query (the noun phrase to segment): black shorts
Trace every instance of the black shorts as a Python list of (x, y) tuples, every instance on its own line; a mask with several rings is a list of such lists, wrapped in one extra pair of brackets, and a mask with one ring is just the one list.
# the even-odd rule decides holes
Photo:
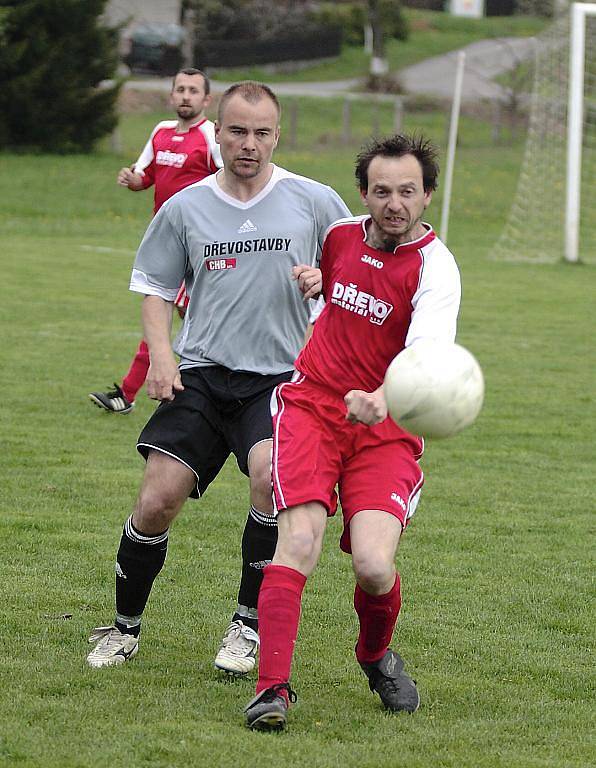
[(234, 453), (240, 470), (248, 476), (248, 455), (254, 445), (272, 437), (272, 422), (270, 408), (271, 393), (277, 384), (287, 381), (292, 377), (293, 371), (277, 375), (264, 375), (241, 371), (234, 371), (218, 366), (185, 369), (181, 373), (184, 390), (177, 393), (172, 401), (162, 401), (140, 434), (137, 445), (138, 450), (146, 460), (151, 448), (173, 457), (189, 467), (196, 476), (196, 486), (190, 496), (197, 498), (202, 494), (222, 468), (230, 453)]

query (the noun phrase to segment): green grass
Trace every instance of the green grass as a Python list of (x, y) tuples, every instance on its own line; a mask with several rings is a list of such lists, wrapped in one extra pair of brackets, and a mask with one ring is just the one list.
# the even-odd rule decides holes
[[(538, 34), (548, 23), (543, 19), (521, 16), (472, 19), (451, 16), (447, 13), (409, 9), (403, 9), (409, 24), (410, 32), (407, 41), (386, 40), (386, 54), (391, 71), (396, 71), (430, 57), (446, 53), (482, 39), (501, 37), (526, 37)], [(368, 74), (369, 58), (361, 46), (344, 46), (341, 55), (336, 59), (311, 66), (291, 73), (273, 72), (257, 67), (238, 69), (223, 69), (213, 72), (213, 80), (235, 81), (245, 79), (265, 80), (269, 82), (327, 81), (362, 77)]]
[[(421, 505), (399, 551), (405, 601), (395, 640), (419, 684), (424, 705), (415, 716), (389, 717), (381, 712), (353, 658), (356, 624), (351, 606), (352, 580), (349, 560), (338, 551), (339, 520), (331, 520), (321, 565), (307, 587), (293, 679), (300, 698), (284, 736), (248, 734), (243, 727), (241, 708), (252, 695), (254, 679), (231, 682), (218, 678), (211, 663), (235, 599), (241, 532), (247, 504), (247, 483), (230, 462), (202, 501), (190, 503), (173, 528), (169, 557), (147, 610), (141, 654), (122, 669), (95, 671), (84, 666), (88, 630), (112, 618), (114, 556), (122, 524), (133, 503), (143, 469), (133, 444), (153, 405), (144, 396), (130, 417), (111, 417), (91, 407), (86, 393), (122, 376), (139, 337), (139, 299), (126, 291), (133, 253), (151, 214), (151, 194), (130, 194), (114, 184), (118, 167), (135, 155), (158, 116), (127, 118), (122, 127), (124, 154), (65, 157), (0, 155), (0, 220), (3, 286), (0, 436), (0, 577), (2, 585), (0, 691), (0, 764), (17, 768), (92, 768), (107, 764), (157, 768), (272, 764), (324, 768), (584, 768), (595, 761), (590, 732), (594, 704), (592, 550), (594, 440), (593, 332), (596, 312), (589, 288), (595, 279), (594, 266), (512, 264), (490, 261), (490, 252), (507, 213), (521, 156), (522, 145), (491, 147), (489, 127), (469, 119), (462, 122), (449, 242), (460, 263), (464, 288), (459, 337), (480, 359), (487, 381), (486, 405), (477, 423), (455, 439), (429, 444), (423, 464), (427, 480)], [(312, 117), (314, 146), (279, 150), (279, 163), (332, 184), (359, 211), (352, 178), (354, 148), (320, 140), (322, 115), (304, 109)], [(428, 114), (406, 117), (443, 144), (446, 115)], [(437, 194), (428, 218), (439, 221), (441, 196)]]

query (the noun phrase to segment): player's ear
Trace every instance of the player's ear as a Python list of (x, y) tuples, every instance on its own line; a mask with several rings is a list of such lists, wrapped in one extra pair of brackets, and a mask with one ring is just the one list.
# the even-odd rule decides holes
[(429, 190), (424, 192), (424, 208), (426, 209), (429, 205), (432, 199), (432, 190)]
[(360, 196), (363, 203), (366, 207), (368, 207), (367, 194), (368, 190), (363, 190), (361, 187), (359, 191), (360, 192)]
[(217, 120), (216, 120), (214, 124), (215, 139), (216, 143), (220, 143), (219, 135), (221, 130), (221, 128)]
[(275, 130), (274, 139), (274, 148), (276, 148), (278, 144), (280, 135), (280, 126), (278, 125)]

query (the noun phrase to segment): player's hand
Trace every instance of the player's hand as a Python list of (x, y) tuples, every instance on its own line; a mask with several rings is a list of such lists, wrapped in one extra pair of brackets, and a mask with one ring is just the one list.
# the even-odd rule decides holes
[(161, 401), (170, 401), (174, 399), (176, 392), (184, 390), (179, 370), (173, 357), (171, 359), (165, 360), (152, 360), (149, 369), (146, 382), (146, 387), (149, 398)]
[(361, 423), (368, 426), (372, 426), (385, 420), (387, 416), (387, 407), (381, 386), (373, 392), (367, 392), (360, 390), (351, 390), (344, 396), (344, 401), (347, 408), (346, 419), (351, 423)]
[(315, 299), (320, 295), (322, 288), (322, 274), (320, 269), (303, 264), (292, 267), (292, 279), (297, 281), (299, 289), (303, 294), (304, 300)]
[(122, 168), (119, 173), (117, 179), (118, 184), (133, 191), (139, 191), (143, 189), (143, 176), (130, 168)]
[(134, 182), (135, 178), (134, 172), (129, 167), (123, 167), (119, 172), (117, 178), (117, 183), (121, 186), (128, 187), (130, 183)]

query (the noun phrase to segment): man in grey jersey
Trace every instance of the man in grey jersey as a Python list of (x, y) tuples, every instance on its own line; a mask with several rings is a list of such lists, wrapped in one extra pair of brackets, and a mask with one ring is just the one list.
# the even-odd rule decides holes
[[(271, 423), (269, 399), (275, 385), (292, 377), (293, 363), (302, 342), (310, 310), (291, 280), (297, 279), (307, 299), (318, 293), (320, 273), (317, 267), (324, 234), (331, 223), (350, 214), (344, 203), (331, 188), (273, 165), (271, 158), (279, 137), (280, 106), (275, 94), (263, 84), (247, 82), (234, 85), (221, 96), (215, 132), (224, 163), (223, 170), (179, 192), (164, 204), (149, 227), (137, 252), (130, 289), (143, 294), (143, 325), (152, 360), (146, 384), (149, 396), (162, 402), (142, 432), (137, 447), (148, 463), (133, 513), (125, 523), (116, 562), (116, 618), (113, 626), (96, 628), (89, 641), (97, 643), (87, 660), (94, 668), (122, 663), (137, 653), (141, 619), (153, 582), (165, 562), (169, 528), (188, 496), (200, 497), (233, 452), (240, 470), (249, 477), (251, 507), (242, 541), (243, 567), (237, 607), (215, 660), (216, 668), (239, 676), (252, 670), (259, 643), (256, 605), (264, 567), (273, 557), (277, 535), (271, 500)], [(173, 344), (181, 362), (177, 364), (169, 344), (173, 302), (182, 279), (186, 281), (190, 300), (182, 329)]]

